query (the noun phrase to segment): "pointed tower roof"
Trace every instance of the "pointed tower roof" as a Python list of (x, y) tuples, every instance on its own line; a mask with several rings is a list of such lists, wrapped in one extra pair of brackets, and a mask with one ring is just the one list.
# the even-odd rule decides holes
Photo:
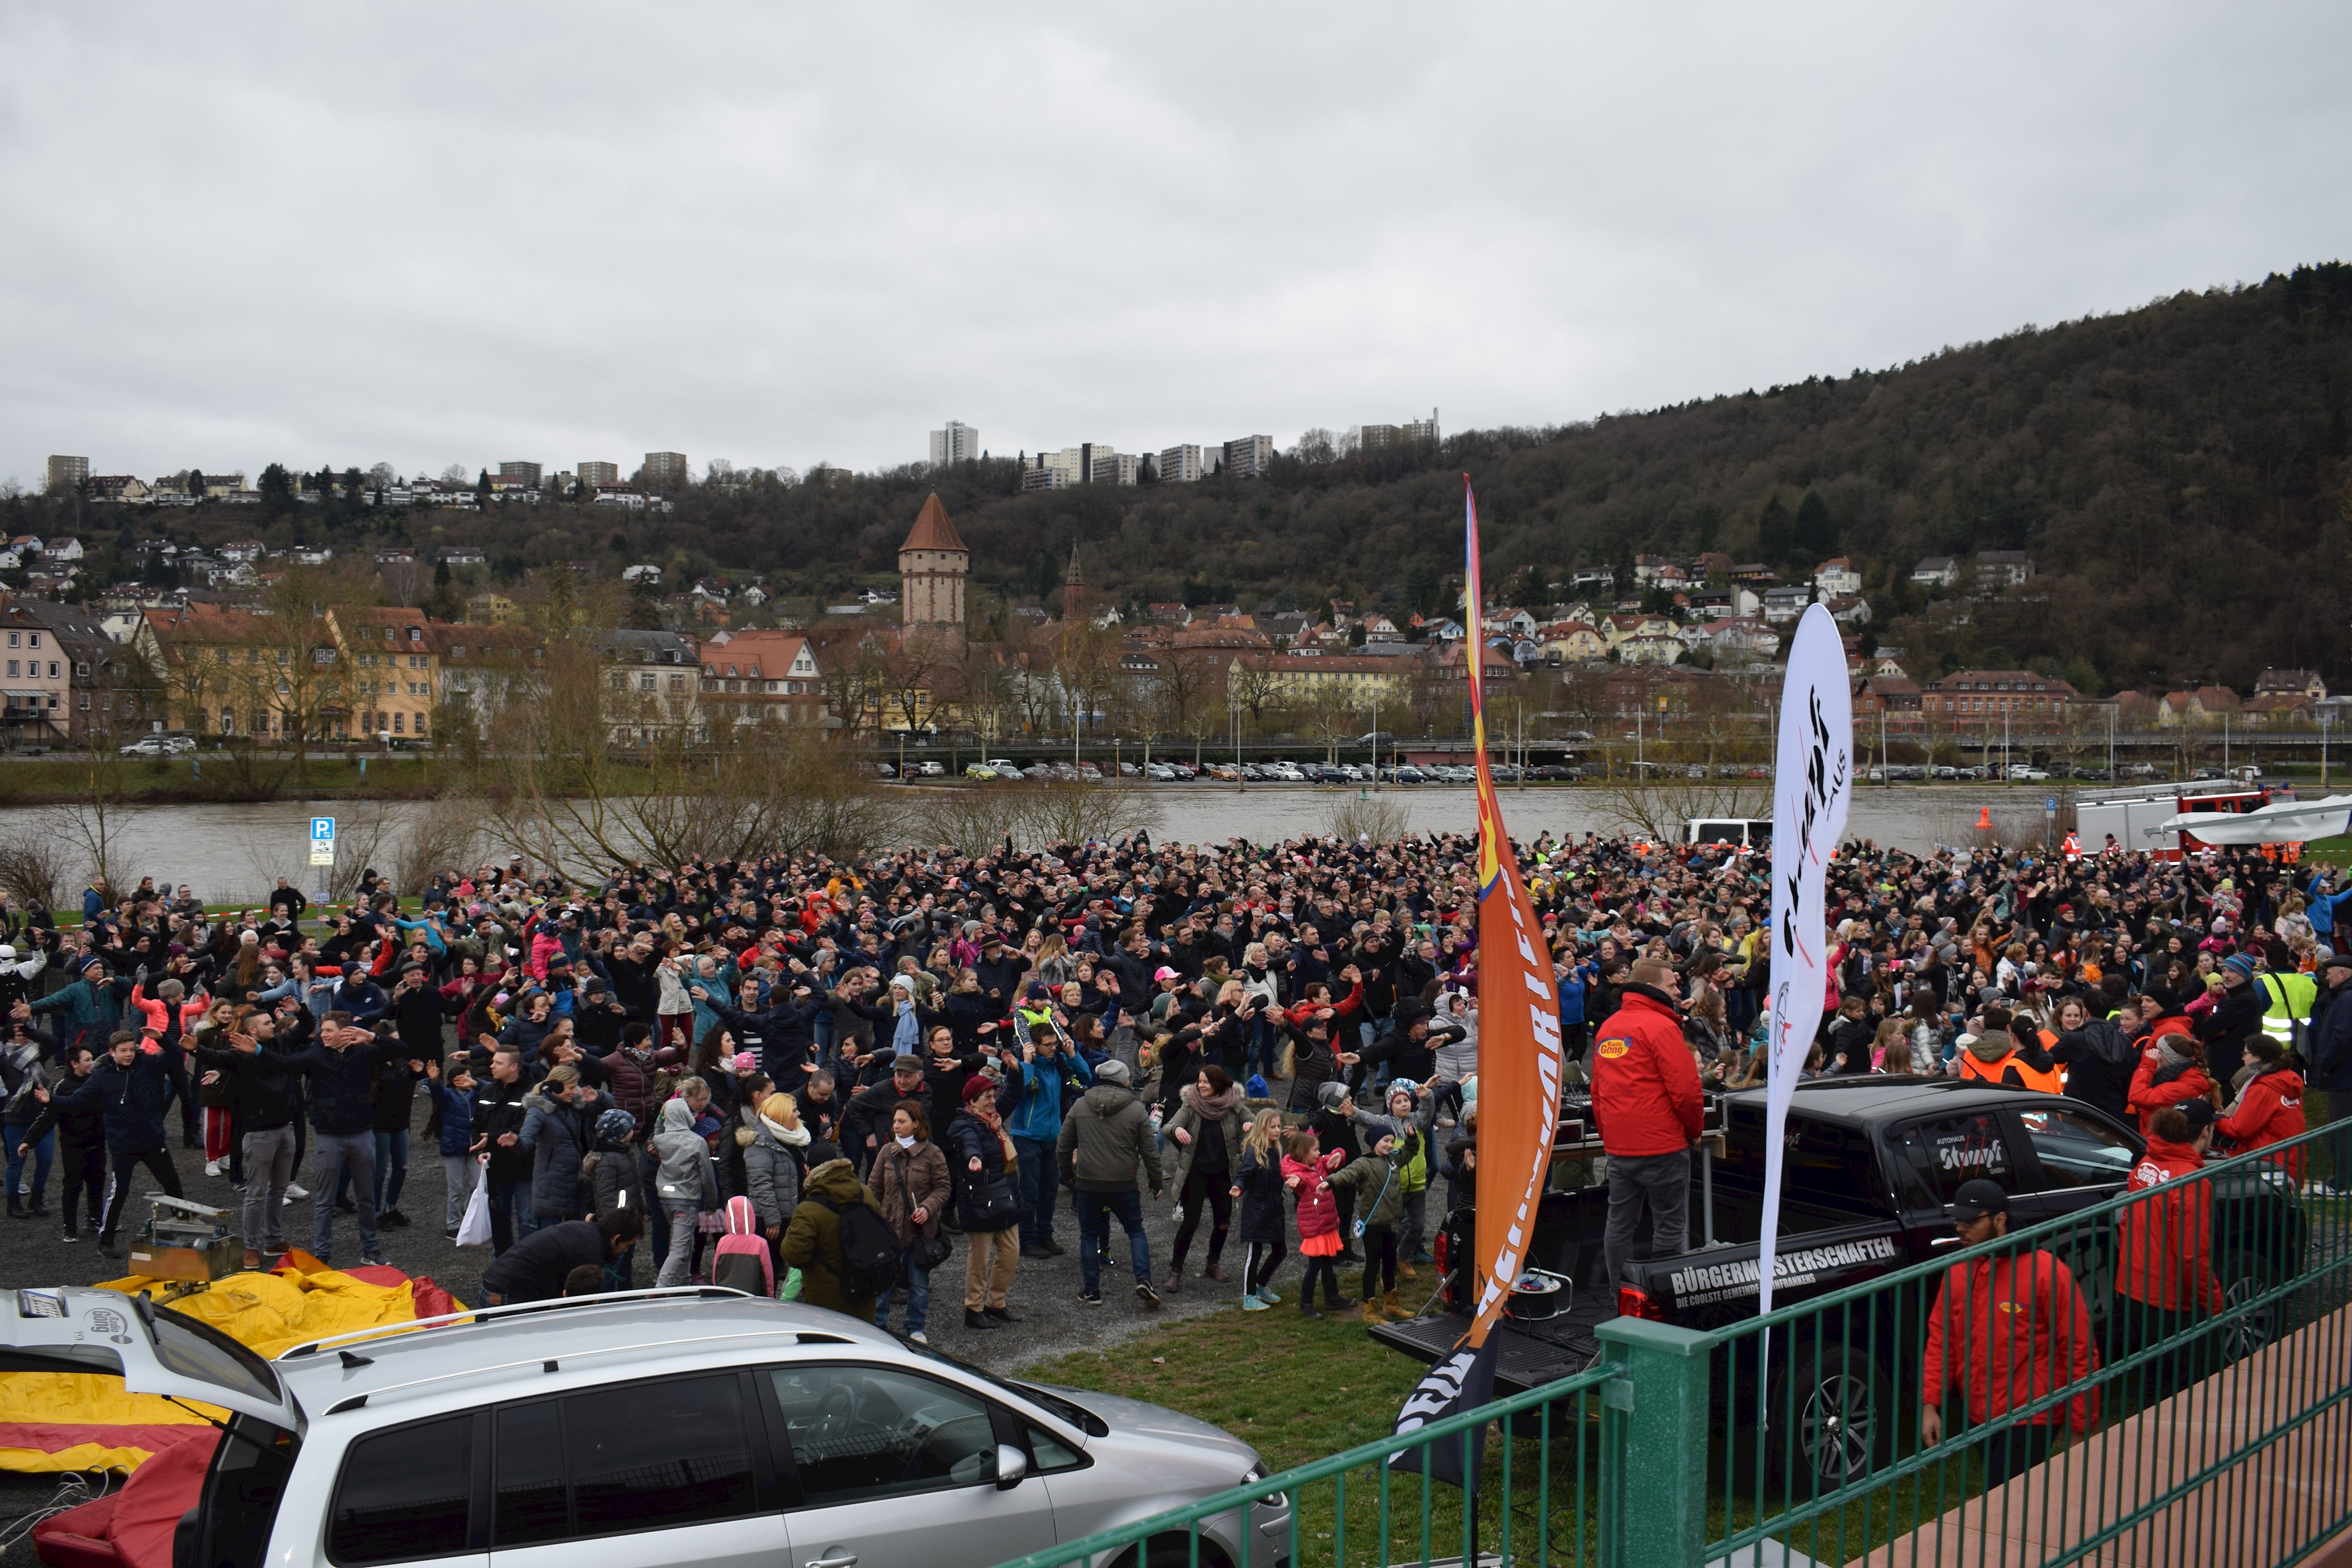
[(955, 528), (944, 506), (935, 493), (928, 497), (906, 539), (900, 547), (901, 550), (924, 550), (970, 552)]
[(1083, 586), (1083, 578), (1081, 573), (1078, 545), (1074, 538), (1065, 580), (1065, 586)]

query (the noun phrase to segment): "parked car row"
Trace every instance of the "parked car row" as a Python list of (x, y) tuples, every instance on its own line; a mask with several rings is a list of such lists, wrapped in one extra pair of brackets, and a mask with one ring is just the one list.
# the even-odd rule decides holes
[[(1178, 760), (1156, 760), (1148, 764), (1042, 761), (1021, 764), (1010, 759), (992, 758), (967, 764), (962, 773), (972, 779), (1098, 781), (1113, 777), (1151, 783), (1186, 782), (1202, 779), (1217, 782), (1291, 783), (1341, 785), (1370, 783), (1469, 785), (1475, 781), (1475, 770), (1465, 765), (1415, 766), (1291, 761), (1195, 764)], [(1571, 781), (1587, 776), (1582, 768), (1558, 765), (1517, 766), (1501, 763), (1492, 769), (1498, 784), (1526, 781)], [(908, 764), (907, 777), (937, 777), (946, 771), (939, 763)], [(884, 778), (897, 777), (892, 766), (884, 763), (879, 768)]]

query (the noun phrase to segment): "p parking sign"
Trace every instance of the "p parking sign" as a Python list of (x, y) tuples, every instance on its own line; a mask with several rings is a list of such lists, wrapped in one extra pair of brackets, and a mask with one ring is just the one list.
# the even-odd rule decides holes
[(315, 817), (310, 820), (310, 863), (314, 866), (331, 866), (335, 860), (336, 819), (331, 817)]

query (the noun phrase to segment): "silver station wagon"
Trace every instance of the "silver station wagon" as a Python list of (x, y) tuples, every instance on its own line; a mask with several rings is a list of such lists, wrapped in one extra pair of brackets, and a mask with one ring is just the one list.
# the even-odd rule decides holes
[[(316, 1342), (270, 1360), (171, 1310), (108, 1290), (68, 1288), (0, 1291), (1, 1369), (119, 1373), (129, 1389), (205, 1402), (232, 1413), (196, 1507), (180, 1522), (173, 1568), (368, 1568), (420, 1562), (466, 1568), (984, 1568), (1212, 1495), (1265, 1475), (1255, 1451), (1222, 1430), (1141, 1402), (1000, 1379), (831, 1312), (708, 1289), (641, 1291), (500, 1308)], [(1276, 1568), (1287, 1553), (1287, 1499), (1207, 1521), (1201, 1543), (1202, 1568)], [(1130, 1548), (1118, 1568), (1189, 1560), (1181, 1536), (1138, 1565)]]

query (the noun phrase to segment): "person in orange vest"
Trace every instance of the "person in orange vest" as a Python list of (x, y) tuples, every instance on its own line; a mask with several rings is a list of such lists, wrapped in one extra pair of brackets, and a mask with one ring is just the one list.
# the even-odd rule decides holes
[[(2090, 1382), (2099, 1364), (2086, 1304), (2068, 1267), (2050, 1252), (2037, 1248), (1956, 1262), (1946, 1272), (1931, 1312), (1922, 1370), (1920, 1435), (1925, 1447), (1943, 1440), (1943, 1400), (1955, 1382), (1960, 1384), (1969, 1420), (1981, 1427), (2013, 1408), (2071, 1386), (2080, 1390), (2066, 1403), (2045, 1409), (1989, 1438), (1984, 1448), (1989, 1488), (2046, 1460), (2062, 1425), (2079, 1436), (2098, 1420), (2097, 1391)], [(1974, 1248), (2008, 1233), (2010, 1203), (1999, 1183), (1979, 1176), (1960, 1185), (1947, 1209), (1961, 1242)]]
[(2116, 1359), (2157, 1347), (2166, 1348), (2140, 1369), (2139, 1406), (2154, 1404), (2204, 1375), (2204, 1321), (2226, 1304), (2211, 1266), (2213, 1213), (2210, 1183), (2197, 1178), (2211, 1142), (2218, 1113), (2210, 1100), (2193, 1097), (2155, 1112), (2146, 1150), (2127, 1181), (2126, 1192), (2150, 1195), (2121, 1210), (2116, 1218), (2116, 1291), (2111, 1340)]
[(1959, 1078), (1988, 1082), (2053, 1094), (2063, 1092), (2063, 1080), (2031, 1019), (2021, 1016), (2010, 1019), (2008, 1034), (1990, 1033), (1967, 1040), (1958, 1059)]

